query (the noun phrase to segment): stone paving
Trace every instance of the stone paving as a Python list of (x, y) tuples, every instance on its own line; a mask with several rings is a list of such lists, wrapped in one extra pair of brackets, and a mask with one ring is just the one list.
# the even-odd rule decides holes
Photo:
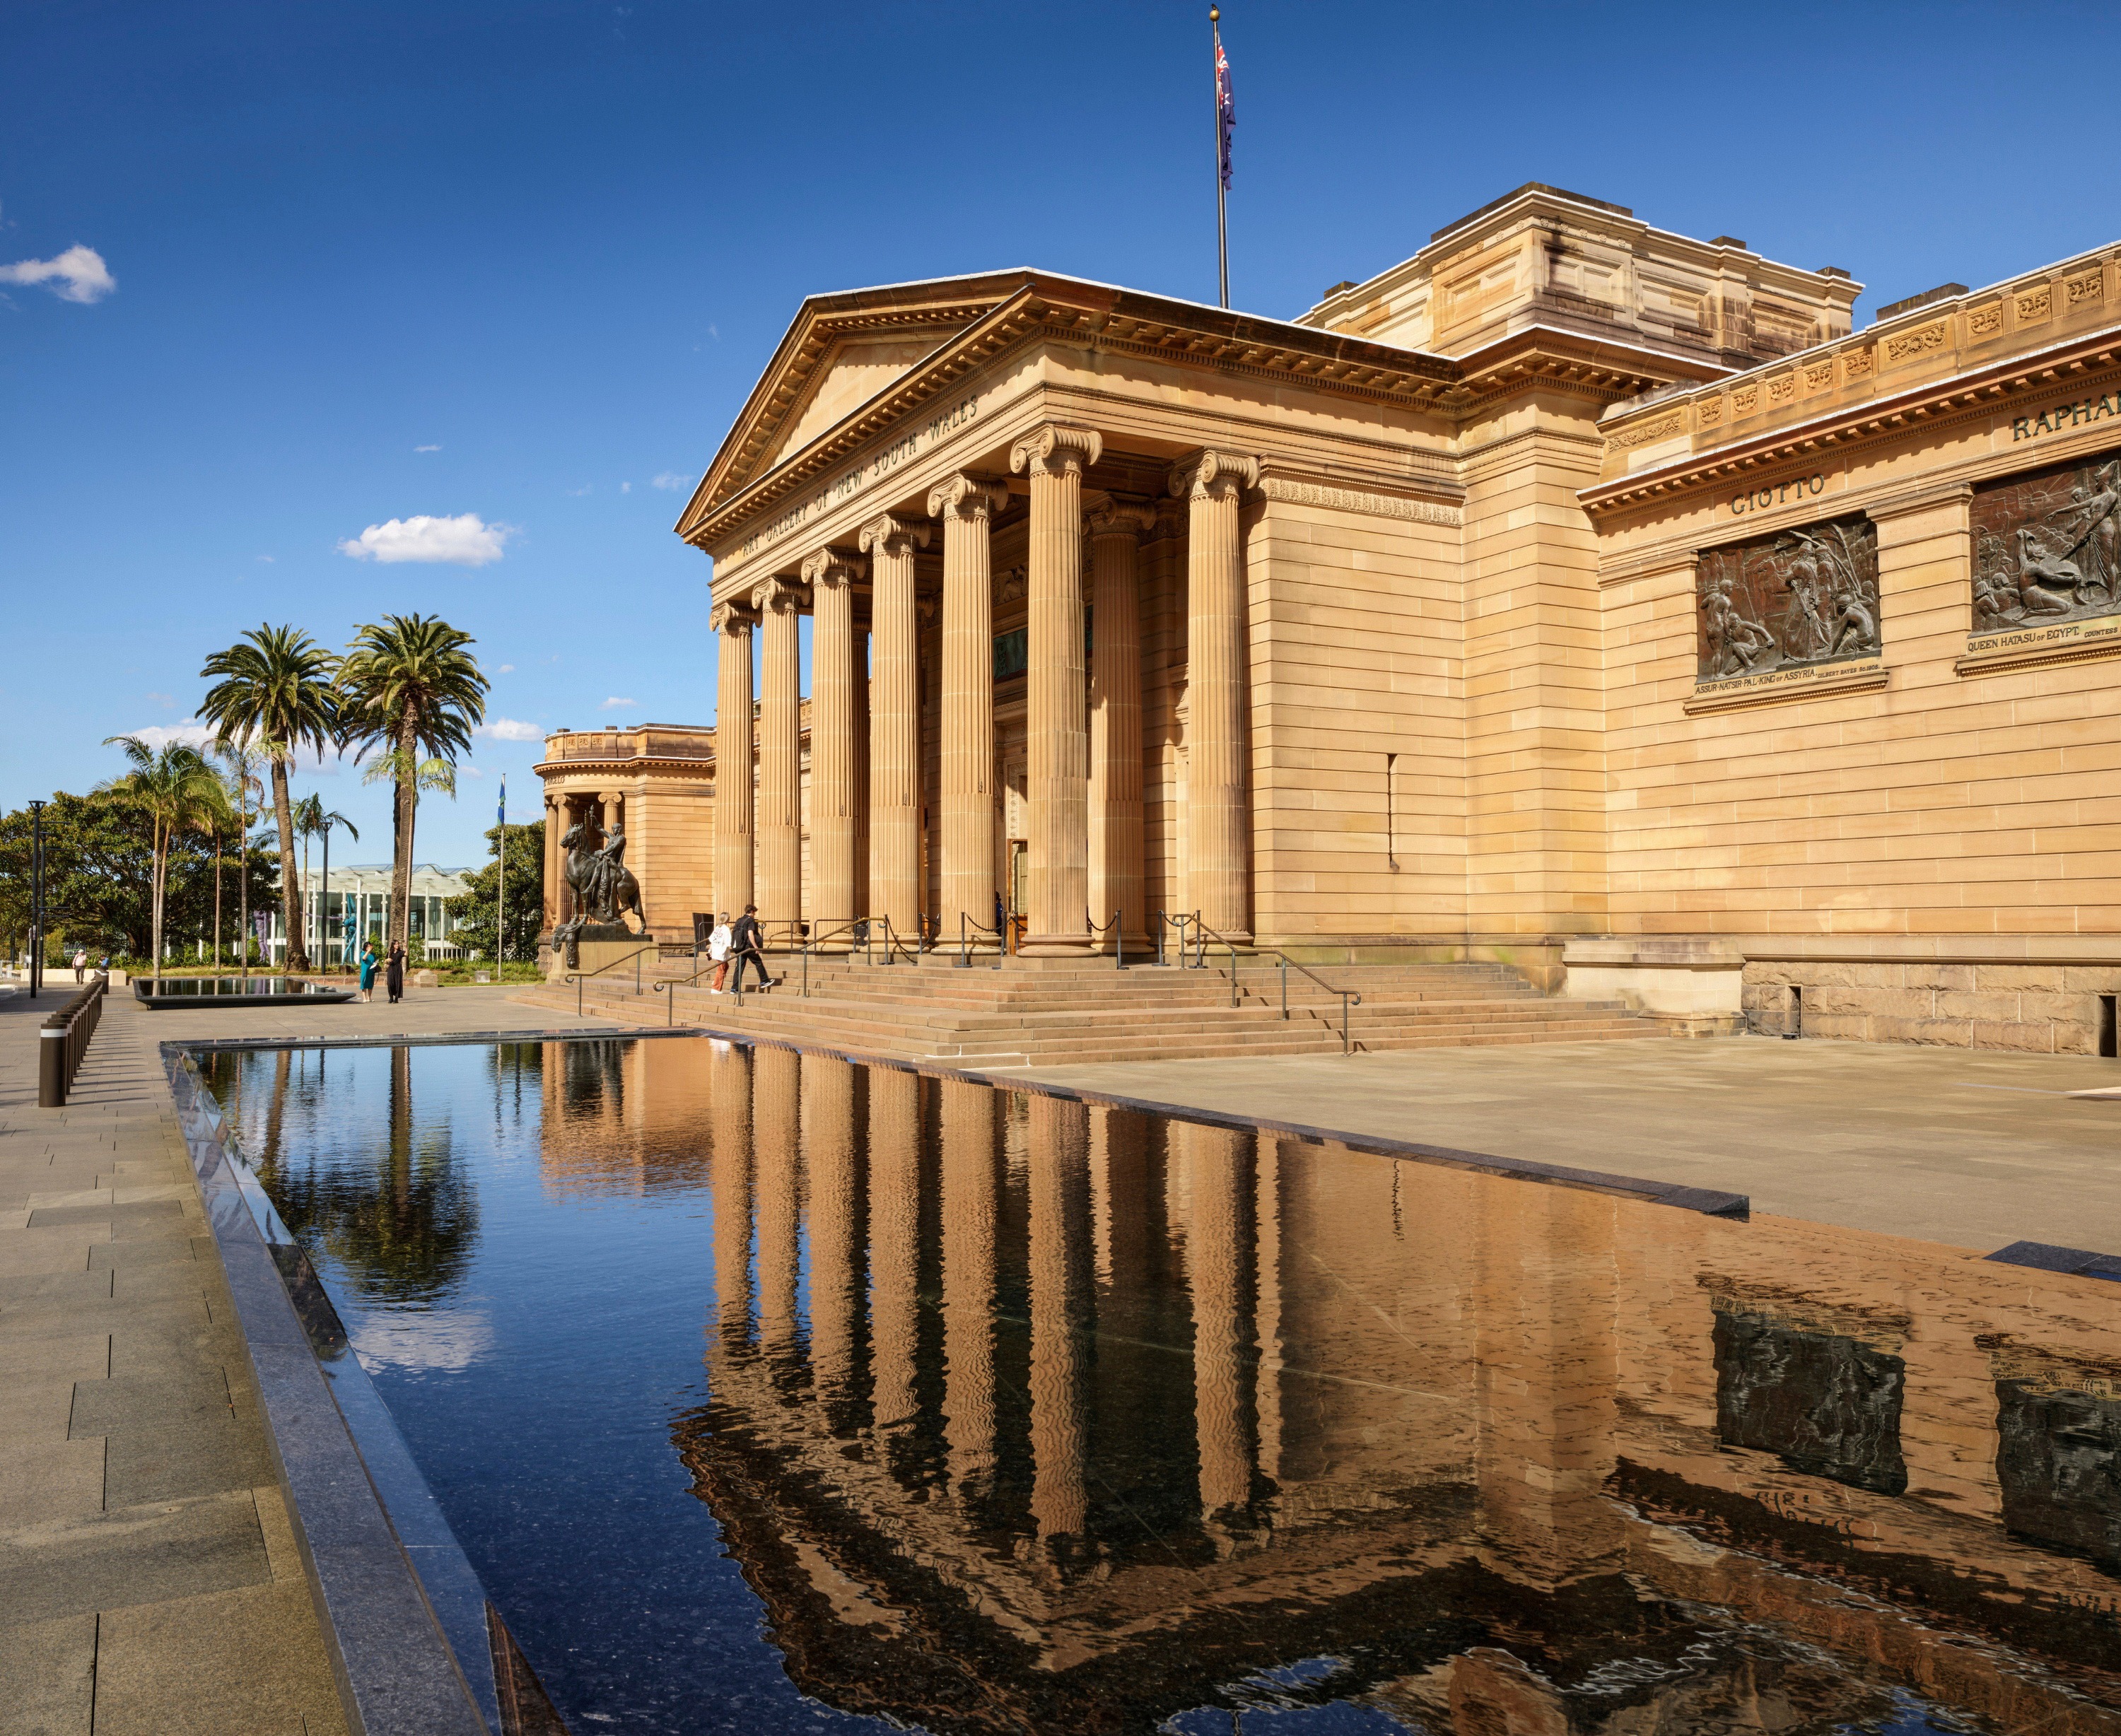
[(308, 1580), (275, 1474), (250, 1369), (171, 1106), (157, 1045), (175, 1037), (431, 1035), (485, 1029), (613, 1028), (610, 1022), (512, 1005), (500, 989), (415, 991), (404, 1003), (147, 1012), (114, 994), (67, 1108), (40, 1110), (35, 1104), (36, 1026), (74, 990), (68, 974), (33, 1003), (24, 993), (0, 994), (0, 1732), (49, 1736), (314, 1736), (346, 1729)]

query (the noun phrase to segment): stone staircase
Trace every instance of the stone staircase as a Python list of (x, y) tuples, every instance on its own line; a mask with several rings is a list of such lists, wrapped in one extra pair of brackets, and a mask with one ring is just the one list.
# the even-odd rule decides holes
[[(774, 955), (768, 964), (782, 975), (771, 992), (711, 996), (704, 986), (681, 986), (692, 970), (690, 959), (650, 966), (636, 995), (632, 969), (580, 984), (581, 1009), (631, 1022), (712, 1029), (867, 1054), (977, 1068), (1061, 1065), (1107, 1061), (1340, 1053), (1340, 1001), (1291, 969), (1284, 1019), (1280, 971), (1271, 959), (1242, 963), (1234, 1005), (1228, 961), (1200, 968), (1042, 962), (954, 968), (948, 954), (886, 967), (840, 958), (811, 958), (805, 998), (800, 957)], [(1330, 966), (1319, 975), (1363, 997), (1349, 1012), (1349, 1044), (1355, 1052), (1663, 1036), (1664, 1028), (1615, 1003), (1545, 998), (1499, 964)], [(531, 1005), (575, 1008), (576, 985), (529, 989), (514, 998)]]

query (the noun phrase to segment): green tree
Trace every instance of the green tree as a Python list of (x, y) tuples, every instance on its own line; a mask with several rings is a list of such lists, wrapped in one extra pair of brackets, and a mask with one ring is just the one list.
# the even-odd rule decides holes
[(453, 790), (455, 756), (468, 750), (473, 729), (482, 719), (488, 682), (469, 650), (473, 637), (435, 617), (386, 615), (380, 622), (363, 625), (340, 663), (341, 725), (345, 738), (360, 744), (360, 757), (377, 752), (385, 775), (395, 784), (390, 941), (409, 942), (410, 895), (417, 800), (422, 787)]
[(295, 754), (305, 745), (320, 753), (338, 738), (338, 691), (334, 683), (335, 663), (331, 655), (296, 628), (263, 625), (244, 633), (239, 643), (207, 659), (201, 677), (220, 678), (201, 702), (200, 715), (214, 725), (220, 742), (259, 748), (269, 761), (282, 874), (280, 891), (289, 967), (305, 972), (310, 967), (301, 911), (303, 891), (293, 871), (296, 838), (287, 768)]
[[(506, 918), (502, 942), (506, 959), (534, 960), (538, 938), (543, 926), (544, 821), (506, 826)], [(467, 892), (451, 902), (450, 915), (464, 926), (451, 937), (488, 952), (493, 946), (496, 922), (496, 890), (502, 864), (496, 859), (466, 877)], [(485, 833), (490, 847), (497, 849), (503, 829), (497, 826)]]
[[(305, 890), (309, 877), (309, 845), (311, 839), (326, 839), (333, 828), (344, 829), (357, 843), (360, 835), (351, 821), (335, 811), (326, 812), (319, 795), (314, 791), (295, 806), (294, 817), (296, 831), (303, 840), (302, 877)], [(319, 925), (321, 945), (325, 918), (329, 912), (329, 887), (323, 889), (319, 905)], [(306, 897), (303, 906), (306, 914)]]
[[(262, 751), (225, 742), (214, 748), (226, 811), (226, 825), (235, 831), (240, 853), (247, 855), (250, 850), (249, 826), (264, 796), (264, 786), (256, 773), (265, 762)], [(251, 939), (249, 916), (251, 903), (248, 882), (239, 876), (238, 956), (247, 970)], [(220, 957), (221, 925), (217, 883), (213, 938), (217, 964)]]
[(152, 849), (151, 969), (159, 975), (162, 961), (167, 861), (170, 842), (178, 834), (202, 832), (220, 797), (216, 775), (197, 749), (181, 742), (166, 742), (156, 750), (134, 735), (107, 738), (104, 745), (119, 745), (132, 768), (124, 775), (98, 786), (99, 790), (122, 790), (131, 798), (150, 824)]

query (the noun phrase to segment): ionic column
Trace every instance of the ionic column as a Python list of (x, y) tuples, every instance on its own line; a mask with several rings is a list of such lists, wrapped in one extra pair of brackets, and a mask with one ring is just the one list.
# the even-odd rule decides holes
[(888, 1460), (898, 1457), (920, 1410), (917, 1361), (920, 1346), (920, 1161), (922, 1124), (920, 1077), (909, 1072), (879, 1066), (870, 1071), (869, 1099), (870, 1315), (873, 1331), (872, 1370), (874, 1429)]
[(853, 869), (854, 915), (860, 919), (874, 910), (869, 891), (870, 708), (870, 629), (867, 621), (856, 621), (849, 648), (853, 700), (852, 806), (855, 817)]
[(710, 622), (719, 640), (717, 717), (716, 736), (716, 804), (715, 899), (716, 910), (735, 918), (753, 898), (753, 787), (752, 627), (756, 617), (750, 610), (735, 603), (723, 603), (714, 608)]
[(767, 1355), (792, 1371), (802, 1338), (797, 1300), (802, 1260), (799, 1232), (800, 1058), (795, 1050), (761, 1044), (753, 1054), (753, 1144), (756, 1198), (761, 1347)]
[[(863, 913), (855, 907), (855, 847), (858, 812), (855, 781), (855, 719), (860, 691), (855, 682), (852, 589), (864, 564), (827, 548), (804, 561), (801, 575), (812, 589), (813, 613), (810, 830), (813, 872), (813, 915), (817, 934), (825, 937)], [(845, 946), (847, 938), (842, 932), (832, 943)]]
[(557, 798), (548, 794), (544, 800), (544, 845), (542, 893), (543, 931), (548, 933), (563, 919), (560, 911), (563, 889), (561, 844), (564, 826), (564, 810)]
[(869, 914), (888, 916), (895, 931), (910, 939), (918, 935), (921, 905), (920, 762), (915, 552), (928, 542), (929, 528), (885, 515), (862, 527), (860, 548), (871, 557), (875, 665), (871, 691)]
[(962, 915), (981, 924), (992, 925), (995, 905), (994, 710), (990, 523), (1007, 501), (1006, 490), (960, 474), (939, 485), (929, 496), (928, 510), (944, 526), (943, 680), (941, 725), (942, 896), (939, 913), (945, 939), (953, 937)]
[(1190, 758), (1187, 798), (1186, 885), (1208, 927), (1241, 942), (1251, 938), (1248, 891), (1250, 860), (1247, 753), (1243, 728), (1248, 635), (1239, 526), (1240, 494), (1258, 481), (1256, 458), (1204, 450), (1172, 470), (1168, 484), (1172, 494), (1188, 501), (1188, 685)]
[(759, 721), (759, 780), (757, 829), (757, 895), (767, 920), (796, 922), (801, 918), (802, 831), (799, 715), (799, 618), (809, 599), (806, 589), (781, 576), (762, 580), (752, 592), (752, 603), (763, 623), (762, 691)]
[(1050, 424), (1019, 444), (1011, 453), (1012, 472), (1028, 472), (1031, 479), (1027, 702), (1027, 768), (1031, 891), (1028, 931), (1020, 950), (1025, 956), (1068, 956), (1088, 952), (1088, 766), (1080, 498), (1082, 473), (1102, 453), (1102, 437), (1094, 431)]
[(1089, 689), (1088, 899), (1092, 916), (1102, 924), (1120, 912), (1119, 933), (1131, 947), (1145, 945), (1145, 927), (1140, 612), (1136, 554), (1140, 538), (1155, 521), (1152, 508), (1108, 502), (1093, 508), (1086, 519), (1092, 552), (1094, 631)]
[(813, 1054), (800, 1066), (803, 1171), (807, 1191), (810, 1258), (810, 1338), (814, 1395), (835, 1435), (852, 1431), (859, 1406), (859, 1352), (866, 1302), (864, 1261), (861, 1257), (861, 1214), (853, 1064), (835, 1058)]
[(1221, 1531), (1216, 1515), (1249, 1503), (1254, 1463), (1252, 1413), (1245, 1358), (1251, 1312), (1247, 1266), (1251, 1248), (1249, 1163), (1253, 1137), (1228, 1129), (1185, 1124), (1179, 1130), (1191, 1171), (1191, 1215), (1186, 1242), (1187, 1276), (1194, 1310), (1194, 1373), (1200, 1502), (1203, 1521), (1213, 1533)]
[(752, 1341), (752, 1091), (748, 1052), (731, 1045), (719, 1043), (710, 1045), (707, 1071), (711, 1091), (711, 1171), (714, 1209), (712, 1241), (719, 1333), (725, 1351), (746, 1349)]

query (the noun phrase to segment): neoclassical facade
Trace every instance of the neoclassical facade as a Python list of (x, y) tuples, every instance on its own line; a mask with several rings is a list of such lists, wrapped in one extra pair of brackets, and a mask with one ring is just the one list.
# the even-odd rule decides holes
[(1858, 333), (1848, 272), (1778, 265), (1729, 235), (1704, 242), (1653, 228), (1622, 208), (1534, 184), (1447, 227), (1409, 260), (1282, 322), (1030, 270), (814, 296), (799, 312), (675, 528), (711, 558), (722, 729), (742, 719), (756, 777), (712, 800), (713, 901), (832, 929), (860, 916), (947, 936), (1020, 912), (1026, 956), (1064, 958), (1152, 939), (1163, 915), (1196, 912), (1212, 933), (1326, 963), (1410, 957), (1502, 959), (1545, 988), (1620, 994), (1707, 1029), (1760, 1028), (2049, 1049), (2109, 1047), (2121, 963), (2106, 828), (2121, 738), (2109, 695), (2121, 636), (2119, 436), (2121, 249), (2108, 249), (1987, 291), (1913, 297)]

